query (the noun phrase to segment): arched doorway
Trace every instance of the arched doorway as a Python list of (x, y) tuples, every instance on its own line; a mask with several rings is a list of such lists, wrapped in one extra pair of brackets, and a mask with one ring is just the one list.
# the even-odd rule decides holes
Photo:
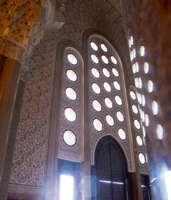
[(104, 136), (99, 142), (96, 148), (95, 155), (95, 162), (96, 184), (96, 193), (97, 200), (125, 200), (129, 199), (128, 190), (128, 176), (126, 159), (122, 150), (118, 143), (110, 136)]

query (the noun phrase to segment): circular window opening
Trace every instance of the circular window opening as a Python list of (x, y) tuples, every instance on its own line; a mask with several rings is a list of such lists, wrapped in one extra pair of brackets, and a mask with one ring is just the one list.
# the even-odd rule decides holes
[(145, 48), (146, 47), (142, 46), (140, 48), (140, 56), (144, 56), (145, 54)]
[(100, 94), (100, 87), (95, 83), (92, 84), (92, 88), (94, 92), (94, 93), (99, 94)]
[(112, 108), (113, 106), (113, 104), (111, 100), (110, 100), (107, 96), (104, 101), (105, 101), (105, 105), (109, 108)]
[(136, 96), (134, 92), (132, 91), (130, 91), (130, 96), (134, 101), (136, 98)]
[(136, 58), (136, 50), (134, 48), (132, 52), (133, 52), (133, 59)]
[(127, 139), (126, 138), (126, 134), (124, 130), (123, 129), (119, 129), (118, 132), (119, 137), (123, 140)]
[(159, 124), (157, 124), (156, 130), (157, 138), (160, 140), (162, 140), (164, 136), (164, 132), (163, 127)]
[(134, 79), (135, 85), (138, 89), (139, 87), (139, 83), (138, 78), (136, 78)]
[(140, 114), (140, 116), (143, 122), (145, 121), (145, 115), (144, 111), (139, 108)]
[(117, 59), (113, 56), (111, 56), (111, 60), (113, 64), (117, 64)]
[(139, 154), (139, 160), (141, 164), (145, 164), (145, 158), (144, 154), (140, 153)]
[(139, 104), (142, 104), (142, 98), (140, 93), (137, 93), (137, 96)]
[(135, 73), (139, 72), (139, 65), (136, 61), (136, 63), (132, 65), (132, 69), (133, 73)]
[(66, 95), (69, 99), (74, 100), (76, 99), (77, 95), (75, 91), (71, 88), (67, 88), (66, 91)]
[(120, 90), (120, 84), (116, 81), (114, 81), (113, 84), (116, 90)]
[(103, 72), (104, 76), (109, 77), (110, 77), (110, 72), (105, 68), (103, 68)]
[(101, 112), (101, 104), (96, 100), (94, 100), (92, 104), (94, 109), (95, 110), (99, 112), (100, 110)]
[(65, 116), (68, 121), (73, 122), (76, 120), (76, 112), (71, 108), (66, 108), (64, 112)]
[(107, 92), (111, 92), (111, 86), (108, 84), (110, 83), (104, 82), (104, 88)]
[(106, 64), (110, 63), (109, 62), (107, 57), (103, 55), (102, 54), (102, 58), (101, 56), (103, 62)]
[(119, 96), (115, 96), (115, 100), (118, 105), (122, 105), (122, 100)]
[(138, 120), (134, 120), (134, 126), (138, 129), (140, 129), (140, 124)]
[(130, 60), (132, 61), (134, 58), (133, 51), (131, 51), (130, 54)]
[(149, 123), (150, 123), (149, 119), (149, 115), (147, 114), (145, 114), (145, 123), (146, 127), (149, 127)]
[(67, 145), (72, 146), (76, 144), (76, 137), (74, 133), (72, 131), (68, 130), (64, 132), (63, 137), (64, 141)]
[(98, 49), (97, 45), (95, 44), (97, 43), (91, 42), (90, 44), (92, 49), (95, 51), (99, 50)]
[(138, 78), (135, 78), (134, 82), (135, 80), (135, 86), (138, 88), (142, 88), (142, 79), (140, 77), (136, 77)]
[(145, 106), (146, 104), (145, 96), (143, 94), (142, 96), (142, 106)]
[(143, 145), (143, 142), (141, 137), (139, 136), (137, 136), (136, 139), (138, 145), (141, 146)]
[(142, 126), (142, 128), (144, 139), (146, 136), (146, 131), (144, 126)]
[(97, 57), (96, 55), (95, 57), (94, 53), (92, 56), (91, 54), (91, 58), (94, 63), (97, 64), (99, 63), (99, 59)]
[(95, 78), (99, 78), (100, 77), (100, 73), (99, 72), (96, 68), (92, 68), (91, 71), (93, 75)]
[(77, 76), (75, 72), (72, 70), (67, 70), (66, 74), (68, 79), (72, 81), (76, 81), (77, 80)]
[(69, 62), (70, 63), (74, 65), (78, 64), (76, 63), (78, 62), (76, 57), (72, 54), (68, 54), (67, 57), (67, 58)]
[(149, 93), (153, 92), (154, 87), (153, 89), (154, 86), (152, 81), (150, 79), (148, 82), (147, 88), (148, 86), (148, 91)]
[(105, 52), (107, 52), (107, 47), (103, 44), (101, 44), (101, 49)]
[(112, 117), (110, 115), (106, 115), (106, 121), (109, 126), (113, 126), (114, 125), (114, 121)]
[(147, 74), (149, 73), (149, 63), (145, 62), (144, 65), (144, 73)]
[(152, 104), (152, 109), (153, 115), (157, 115), (158, 113), (158, 103), (155, 101), (153, 101)]
[(96, 119), (94, 119), (93, 124), (94, 128), (98, 131), (102, 131), (102, 124), (100, 120)]
[(134, 105), (132, 105), (132, 111), (136, 114), (138, 114), (138, 108)]
[(125, 121), (124, 120), (124, 117), (122, 113), (119, 111), (117, 113), (117, 119), (121, 122)]
[(112, 72), (114, 76), (118, 77), (119, 75), (118, 71), (114, 68), (112, 68)]

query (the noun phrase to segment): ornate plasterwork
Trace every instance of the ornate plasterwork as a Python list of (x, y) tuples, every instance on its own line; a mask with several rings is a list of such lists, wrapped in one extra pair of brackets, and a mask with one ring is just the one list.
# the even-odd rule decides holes
[(32, 70), (29, 74), (29, 80), (27, 81), (24, 93), (22, 107), (20, 115), (20, 119), (18, 127), (16, 140), (12, 166), (10, 179), (10, 183), (29, 185), (35, 186), (39, 186), (43, 184), (46, 166), (47, 153), (48, 145), (48, 129), (49, 125), (51, 96), (53, 75), (53, 65), (55, 56), (49, 52), (45, 53), (49, 53), (48, 58), (44, 64), (39, 67)]

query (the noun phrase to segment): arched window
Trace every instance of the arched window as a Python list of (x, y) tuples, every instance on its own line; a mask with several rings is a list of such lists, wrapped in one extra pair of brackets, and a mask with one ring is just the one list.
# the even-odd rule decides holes
[[(130, 144), (129, 139), (128, 116), (129, 115), (128, 111), (124, 75), (122, 67), (122, 63), (116, 51), (108, 41), (104, 38), (98, 35), (91, 35), (88, 40), (88, 93), (89, 115), (90, 123), (89, 128), (91, 145), (92, 163), (94, 159), (93, 156), (96, 143), (98, 142), (100, 138), (106, 135), (112, 135), (119, 143), (122, 147), (126, 155), (130, 158)], [(129, 160), (128, 158), (128, 165), (130, 165)]]
[[(140, 109), (138, 98), (141, 98), (135, 88), (133, 85), (129, 91), (130, 103), (131, 103), (130, 106), (131, 112), (130, 112), (132, 121), (131, 119), (133, 130), (133, 131), (135, 134), (135, 145), (137, 150), (136, 159), (137, 163), (139, 163), (140, 168), (140, 172), (144, 174), (145, 173), (146, 175), (148, 171), (148, 167), (147, 162), (148, 164), (146, 149), (146, 143), (145, 139), (146, 135), (145, 129), (141, 120), (149, 117), (145, 115), (145, 113)], [(148, 123), (148, 119), (146, 119), (147, 124)]]
[(76, 49), (69, 47), (64, 49), (62, 68), (62, 71), (60, 99), (59, 123), (59, 139), (58, 158), (63, 159), (79, 162), (81, 162), (84, 156), (80, 154), (82, 146), (83, 134), (82, 126), (83, 120), (83, 114), (82, 116), (83, 109), (83, 105), (82, 107), (84, 97), (83, 88), (83, 62), (81, 56)]

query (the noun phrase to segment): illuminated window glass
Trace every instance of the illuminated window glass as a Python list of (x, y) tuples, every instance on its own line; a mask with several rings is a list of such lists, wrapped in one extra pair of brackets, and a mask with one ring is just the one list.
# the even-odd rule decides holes
[(75, 145), (76, 141), (76, 137), (74, 133), (72, 131), (68, 130), (66, 131), (65, 131), (63, 136), (64, 140), (67, 145), (71, 146)]
[[(74, 177), (70, 175), (68, 175), (62, 174), (61, 176), (60, 174), (59, 187), (60, 185), (59, 190), (59, 200), (74, 200)], [(66, 193), (66, 189), (67, 187), (67, 191)]]

